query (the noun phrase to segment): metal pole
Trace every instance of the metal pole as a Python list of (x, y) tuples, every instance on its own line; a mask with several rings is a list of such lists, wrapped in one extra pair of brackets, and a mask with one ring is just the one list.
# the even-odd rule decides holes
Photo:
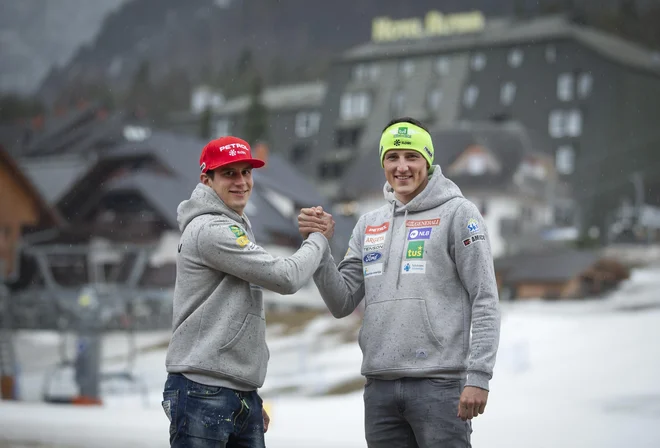
[(5, 283), (5, 264), (3, 260), (0, 260), (0, 399), (9, 400), (16, 400), (18, 395), (16, 389), (16, 378), (17, 362), (13, 342), (13, 333), (12, 326), (10, 296), (9, 291)]

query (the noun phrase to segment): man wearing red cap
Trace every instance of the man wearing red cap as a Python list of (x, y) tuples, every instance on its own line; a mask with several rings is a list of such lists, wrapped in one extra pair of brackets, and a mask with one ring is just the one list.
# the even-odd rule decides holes
[(204, 147), (200, 156), (201, 182), (194, 190), (190, 199), (182, 202), (177, 209), (181, 235), (177, 258), (177, 272), (173, 304), (173, 331), (166, 359), (168, 375), (164, 388), (162, 405), (170, 421), (169, 435), (171, 447), (263, 447), (269, 420), (257, 391), (264, 383), (269, 355), (265, 339), (265, 317), (261, 287), (282, 294), (293, 294), (310, 280), (328, 246), (328, 238), (334, 230), (334, 221), (321, 232), (311, 233), (295, 254), (287, 258), (275, 258), (256, 243), (249, 220), (243, 213), (253, 188), (252, 169), (265, 166), (263, 161), (252, 158), (250, 146), (246, 141), (230, 136), (213, 140)]

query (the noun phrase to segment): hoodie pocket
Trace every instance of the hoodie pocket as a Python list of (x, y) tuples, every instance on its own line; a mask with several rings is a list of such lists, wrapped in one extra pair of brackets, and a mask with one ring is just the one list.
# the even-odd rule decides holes
[[(221, 368), (226, 374), (240, 379), (258, 387), (262, 385), (265, 378), (267, 364), (269, 355), (265, 340), (265, 321), (259, 316), (252, 314), (247, 314), (236, 334), (228, 343), (218, 349), (218, 353), (222, 357)], [(233, 321), (229, 326), (234, 329), (238, 322)]]
[(440, 365), (442, 356), (443, 344), (433, 331), (429, 318), (425, 301), (420, 298), (405, 298), (371, 303), (366, 307), (362, 329), (359, 338), (359, 343), (364, 355), (363, 374), (373, 373), (378, 371), (422, 369)]

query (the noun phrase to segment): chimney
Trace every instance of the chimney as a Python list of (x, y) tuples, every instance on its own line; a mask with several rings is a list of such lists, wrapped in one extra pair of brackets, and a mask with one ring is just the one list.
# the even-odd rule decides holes
[(265, 163), (267, 164), (268, 160), (268, 152), (269, 150), (267, 145), (263, 142), (259, 142), (255, 145), (254, 149), (253, 154), (254, 152), (254, 158), (261, 160)]

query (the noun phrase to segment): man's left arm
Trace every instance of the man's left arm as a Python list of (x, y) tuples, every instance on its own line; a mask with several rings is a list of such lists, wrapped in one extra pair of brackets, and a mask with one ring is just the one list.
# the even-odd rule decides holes
[(472, 335), (468, 363), (468, 376), (466, 386), (473, 386), (489, 391), (489, 382), (492, 376), (499, 343), (500, 325), (500, 314), (497, 284), (494, 269), (494, 264), (487, 230), (484, 220), (476, 206), (466, 200), (457, 210), (453, 220), (454, 257), (458, 273), (472, 303), (472, 319), (471, 323)]

